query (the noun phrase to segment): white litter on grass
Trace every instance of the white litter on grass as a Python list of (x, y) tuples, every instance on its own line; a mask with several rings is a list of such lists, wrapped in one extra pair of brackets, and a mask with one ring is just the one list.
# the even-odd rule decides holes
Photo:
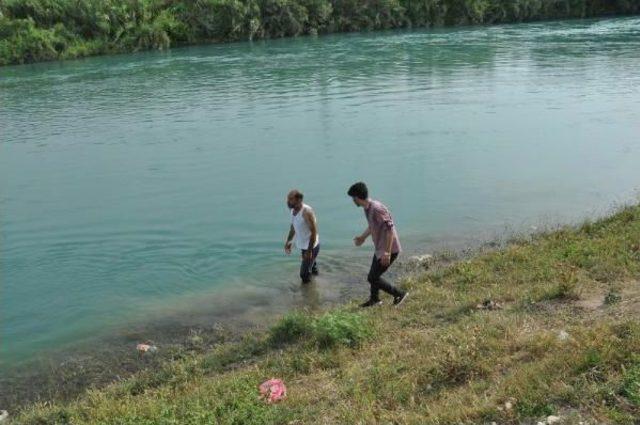
[(434, 258), (433, 256), (429, 254), (424, 254), (426, 255), (413, 256), (409, 258), (409, 262), (412, 266), (417, 267), (429, 268), (432, 263), (434, 262)]
[(155, 345), (145, 344), (141, 344), (143, 343), (136, 345), (136, 348), (139, 352), (144, 353), (151, 352), (155, 352), (157, 351), (157, 347)]
[(508, 411), (512, 410), (517, 400), (514, 398), (510, 397), (509, 399), (502, 404), (497, 406), (498, 411)]
[(8, 412), (5, 410), (0, 410), (0, 422), (5, 421), (9, 416)]
[[(558, 416), (552, 415), (551, 415), (547, 417), (545, 421), (540, 421), (535, 425), (551, 425), (558, 424), (562, 422), (562, 418)], [(582, 422), (579, 423), (582, 424)]]
[(569, 335), (566, 331), (562, 330), (558, 333), (558, 340), (563, 341), (565, 341), (569, 339)]

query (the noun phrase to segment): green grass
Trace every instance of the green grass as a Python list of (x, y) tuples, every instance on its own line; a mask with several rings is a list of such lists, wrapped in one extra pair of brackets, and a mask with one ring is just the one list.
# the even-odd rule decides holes
[(630, 403), (637, 407), (640, 407), (640, 361), (633, 363), (623, 370), (623, 379), (621, 395), (625, 396)]
[(636, 0), (360, 0), (1, 0), (0, 5), (0, 65), (74, 58), (93, 55), (154, 49), (164, 49), (179, 45), (294, 36), (309, 34), (382, 29), (519, 22), (547, 19), (579, 18), (640, 13), (640, 3)]
[[(32, 405), (14, 417), (14, 424), (74, 423), (127, 424), (325, 424), (378, 423), (421, 424), (534, 423), (553, 413), (570, 422), (637, 424), (640, 408), (640, 206), (625, 208), (608, 218), (580, 226), (544, 233), (495, 251), (485, 252), (402, 279), (402, 284), (412, 295), (400, 310), (389, 306), (362, 311), (350, 305), (318, 315), (296, 312), (288, 314), (265, 335), (248, 335), (243, 342), (222, 344), (205, 354), (192, 354), (103, 389), (90, 391), (72, 402)], [(258, 400), (257, 385), (271, 377), (283, 378), (288, 387), (288, 398), (278, 405), (267, 405)], [(474, 307), (489, 298), (501, 304), (501, 310), (485, 310)]]
[(372, 336), (371, 321), (357, 313), (338, 310), (315, 317), (311, 316), (302, 312), (293, 312), (286, 315), (270, 330), (268, 341), (272, 346), (278, 346), (303, 340), (309, 346), (326, 349), (341, 345), (352, 347), (357, 347)]

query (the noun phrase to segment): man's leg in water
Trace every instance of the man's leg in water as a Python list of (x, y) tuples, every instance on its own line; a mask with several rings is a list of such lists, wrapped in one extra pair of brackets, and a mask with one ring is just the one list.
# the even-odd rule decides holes
[(301, 250), (302, 258), (300, 270), (300, 277), (303, 283), (309, 283), (311, 280), (311, 274), (315, 268), (315, 274), (317, 274), (316, 261), (320, 248), (319, 244), (314, 248), (313, 248), (311, 261), (305, 258), (305, 254), (308, 250)]
[(370, 300), (375, 301), (379, 301), (379, 290), (382, 290), (396, 297), (403, 295), (403, 292), (381, 277), (395, 260), (399, 254), (395, 253), (391, 255), (389, 266), (383, 266), (378, 258), (374, 255), (368, 277), (367, 279), (371, 286), (370, 296)]

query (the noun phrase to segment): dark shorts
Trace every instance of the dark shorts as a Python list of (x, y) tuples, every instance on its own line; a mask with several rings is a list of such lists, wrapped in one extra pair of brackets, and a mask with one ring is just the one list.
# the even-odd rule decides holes
[(300, 277), (303, 283), (309, 283), (311, 279), (312, 274), (316, 268), (316, 259), (319, 253), (320, 249), (320, 243), (312, 249), (312, 260), (305, 259), (304, 254), (309, 250), (301, 250), (301, 254), (302, 258), (300, 269)]

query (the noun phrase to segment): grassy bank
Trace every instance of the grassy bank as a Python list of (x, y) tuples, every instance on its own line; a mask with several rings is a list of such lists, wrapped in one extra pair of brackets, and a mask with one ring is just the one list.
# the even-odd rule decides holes
[(394, 28), (518, 22), (546, 19), (577, 18), (640, 13), (640, 0), (1, 0), (0, 5), (0, 65), (24, 63), (81, 57), (92, 55), (153, 49), (163, 49), (178, 45), (280, 37), (323, 33)]
[[(556, 414), (566, 423), (636, 423), (640, 411), (640, 206), (625, 208), (611, 217), (574, 228), (565, 228), (517, 241), (497, 251), (479, 253), (470, 259), (439, 261), (428, 269), (405, 277), (402, 284), (411, 291), (411, 298), (399, 309), (387, 306), (362, 311), (351, 305), (316, 316), (298, 312), (287, 315), (266, 335), (249, 335), (242, 343), (222, 344), (206, 354), (190, 355), (101, 390), (90, 391), (72, 403), (31, 406), (14, 418), (13, 423), (28, 424), (73, 423), (144, 424), (258, 424), (267, 423), (300, 424), (396, 423), (435, 424), (481, 423), (534, 423)], [(284, 378), (290, 392), (286, 401), (269, 406), (258, 400), (257, 384), (272, 377)]]

